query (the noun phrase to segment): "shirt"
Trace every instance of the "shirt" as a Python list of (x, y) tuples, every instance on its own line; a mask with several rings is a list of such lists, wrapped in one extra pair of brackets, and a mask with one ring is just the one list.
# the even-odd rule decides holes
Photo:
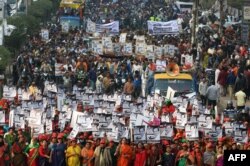
[(204, 83), (205, 82), (200, 82), (199, 87), (199, 91), (200, 95), (205, 96), (206, 95), (207, 87), (207, 83), (206, 82)]
[(235, 94), (236, 100), (237, 107), (238, 106), (245, 106), (246, 100), (245, 102), (246, 94), (242, 91), (241, 90), (239, 91)]
[(206, 95), (209, 100), (217, 100), (219, 96), (219, 90), (218, 86), (214, 85), (210, 85), (212, 86), (209, 86), (206, 92)]

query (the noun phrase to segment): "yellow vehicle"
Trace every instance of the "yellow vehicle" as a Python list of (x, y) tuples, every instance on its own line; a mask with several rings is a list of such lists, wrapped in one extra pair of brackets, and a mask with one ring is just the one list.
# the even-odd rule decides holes
[(84, 5), (84, 1), (80, 0), (76, 1), (77, 0), (62, 0), (60, 3), (60, 8), (69, 7), (67, 8), (79, 9), (82, 5), (83, 3)]
[(158, 73), (154, 74), (154, 84), (153, 91), (155, 92), (157, 91), (161, 93), (159, 94), (166, 95), (168, 87), (170, 87), (174, 90), (176, 91), (175, 96), (177, 96), (181, 94), (186, 94), (194, 92), (193, 87), (193, 83), (191, 74), (185, 73), (180, 73), (172, 74), (175, 72), (171, 71), (167, 71), (166, 73)]
[[(82, 15), (84, 8), (84, 4), (85, 0), (62, 0), (60, 3), (60, 7), (61, 11), (60, 14), (61, 12), (59, 19), (60, 19), (60, 23), (63, 27), (64, 24), (68, 24), (68, 26), (75, 27), (80, 27), (81, 25), (81, 20), (83, 15)], [(77, 13), (79, 14), (74, 14)]]

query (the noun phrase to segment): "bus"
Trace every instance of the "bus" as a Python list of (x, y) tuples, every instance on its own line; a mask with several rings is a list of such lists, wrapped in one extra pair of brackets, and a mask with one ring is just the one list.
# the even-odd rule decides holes
[(181, 13), (182, 12), (190, 12), (188, 13), (192, 12), (192, 10), (194, 3), (193, 5), (193, 0), (178, 0), (180, 1), (176, 1), (175, 4)]
[(158, 73), (154, 74), (154, 80), (153, 93), (157, 91), (161, 94), (161, 95), (166, 96), (168, 88), (169, 87), (176, 91), (175, 96), (175, 97), (180, 95), (183, 94), (189, 94), (194, 92), (193, 85), (192, 77), (191, 74), (185, 73), (181, 73), (175, 76), (170, 76), (169, 74), (165, 73)]
[(59, 21), (62, 26), (65, 24), (68, 24), (69, 27), (74, 27), (72, 28), (78, 27), (82, 26), (81, 25), (83, 15), (84, 5), (85, 0), (62, 0), (60, 4)]

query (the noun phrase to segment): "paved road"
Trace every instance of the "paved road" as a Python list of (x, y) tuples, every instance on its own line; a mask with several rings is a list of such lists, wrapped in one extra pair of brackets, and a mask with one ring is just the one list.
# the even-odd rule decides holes
[[(231, 100), (230, 99), (229, 96), (225, 96), (227, 97), (221, 97), (219, 102), (218, 105), (218, 111), (220, 111), (226, 108), (227, 102)], [(246, 106), (249, 107), (250, 107), (250, 100), (247, 100)], [(235, 107), (236, 105), (236, 100), (233, 100), (233, 103)]]

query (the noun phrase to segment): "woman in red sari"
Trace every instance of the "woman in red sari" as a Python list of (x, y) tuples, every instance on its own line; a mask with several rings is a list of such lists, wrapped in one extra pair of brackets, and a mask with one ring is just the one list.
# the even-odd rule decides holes
[(39, 150), (39, 145), (36, 138), (33, 138), (31, 141), (31, 142), (27, 148), (25, 150), (26, 155), (27, 153), (28, 161), (28, 166), (38, 166), (38, 159), (39, 153), (38, 148)]
[(145, 166), (146, 164), (147, 154), (146, 150), (145, 150), (143, 145), (142, 143), (138, 143), (138, 145), (136, 151), (134, 166)]
[(6, 164), (5, 158), (6, 156), (6, 151), (8, 147), (7, 148), (8, 145), (4, 143), (3, 135), (2, 137), (0, 134), (0, 166), (5, 166)]
[(12, 166), (26, 166), (27, 164), (26, 158), (27, 159), (25, 154), (24, 151), (26, 148), (25, 140), (23, 136), (20, 136), (19, 139), (19, 141), (14, 143), (11, 150), (12, 156)]
[(115, 155), (116, 157), (118, 154), (119, 158), (118, 156), (118, 161), (117, 166), (130, 166), (131, 163), (130, 162), (132, 158), (132, 149), (127, 143), (127, 142), (126, 138), (123, 138), (121, 142), (121, 145), (118, 146)]

